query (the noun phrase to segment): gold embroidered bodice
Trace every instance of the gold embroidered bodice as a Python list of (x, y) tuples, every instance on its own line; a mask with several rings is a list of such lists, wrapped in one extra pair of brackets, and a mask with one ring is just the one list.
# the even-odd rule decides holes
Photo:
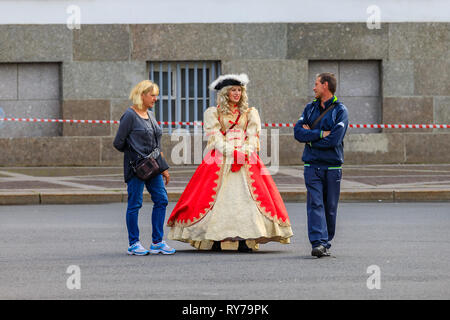
[(227, 157), (232, 157), (235, 149), (248, 155), (255, 151), (259, 151), (259, 135), (261, 128), (261, 124), (258, 111), (254, 108), (249, 108), (246, 112), (242, 112), (236, 125), (232, 127), (238, 117), (238, 113), (223, 114), (219, 112), (217, 107), (210, 107), (205, 111), (204, 118), (204, 130), (208, 138), (207, 149), (216, 149)]

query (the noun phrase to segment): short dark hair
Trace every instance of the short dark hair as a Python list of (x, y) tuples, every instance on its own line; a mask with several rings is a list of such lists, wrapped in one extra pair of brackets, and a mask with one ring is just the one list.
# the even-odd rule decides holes
[(320, 81), (323, 85), (323, 83), (328, 82), (328, 88), (330, 92), (334, 95), (335, 94), (337, 85), (337, 81), (335, 76), (333, 73), (325, 72), (326, 73), (321, 73), (316, 76), (318, 78), (320, 78)]

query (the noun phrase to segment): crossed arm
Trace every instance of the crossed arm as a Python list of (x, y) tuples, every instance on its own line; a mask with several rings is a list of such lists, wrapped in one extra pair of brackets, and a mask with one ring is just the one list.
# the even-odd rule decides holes
[[(331, 132), (332, 131), (322, 131), (322, 137), (324, 138), (328, 136)], [(311, 130), (312, 129), (308, 126), (310, 125), (304, 124), (302, 125), (303, 129), (307, 130)]]
[(310, 147), (322, 149), (332, 148), (339, 144), (342, 140), (344, 136), (346, 129), (348, 125), (348, 116), (346, 111), (342, 110), (337, 114), (334, 126), (332, 127), (330, 131), (325, 131), (318, 129), (311, 129), (308, 124), (304, 120), (304, 115), (302, 115), (297, 123), (294, 128), (294, 138), (300, 142), (307, 143)]

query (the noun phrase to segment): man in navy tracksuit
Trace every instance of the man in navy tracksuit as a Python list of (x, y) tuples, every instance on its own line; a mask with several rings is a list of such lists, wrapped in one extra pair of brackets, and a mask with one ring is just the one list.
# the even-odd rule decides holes
[[(347, 109), (337, 98), (334, 94), (336, 89), (336, 78), (330, 72), (317, 75), (314, 88), (315, 99), (305, 107), (302, 115), (295, 126), (294, 131), (295, 139), (305, 144), (302, 160), (304, 164), (304, 178), (307, 191), (307, 211), (308, 233), (309, 239), (312, 246), (312, 256), (320, 257), (329, 255), (330, 242), (333, 238), (335, 233), (337, 208), (340, 192), (340, 183), (342, 175), (343, 153), (343, 141), (348, 125), (348, 114)], [(323, 117), (316, 121), (321, 116)]]

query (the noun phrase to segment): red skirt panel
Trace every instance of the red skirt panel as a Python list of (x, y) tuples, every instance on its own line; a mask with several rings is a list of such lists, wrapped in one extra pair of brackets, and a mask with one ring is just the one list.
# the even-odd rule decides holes
[(205, 157), (202, 162), (196, 170), (186, 187), (177, 203), (168, 220), (168, 226), (179, 225), (190, 225), (198, 221), (206, 215), (213, 206), (215, 202), (217, 191), (219, 189), (221, 180), (222, 155), (214, 150), (211, 150)]
[(257, 206), (261, 213), (270, 219), (275, 221), (280, 225), (285, 226), (290, 225), (290, 222), (287, 211), (281, 196), (272, 177), (255, 151), (250, 158), (250, 164), (246, 167), (247, 179), (250, 191), (254, 200), (256, 201)]

